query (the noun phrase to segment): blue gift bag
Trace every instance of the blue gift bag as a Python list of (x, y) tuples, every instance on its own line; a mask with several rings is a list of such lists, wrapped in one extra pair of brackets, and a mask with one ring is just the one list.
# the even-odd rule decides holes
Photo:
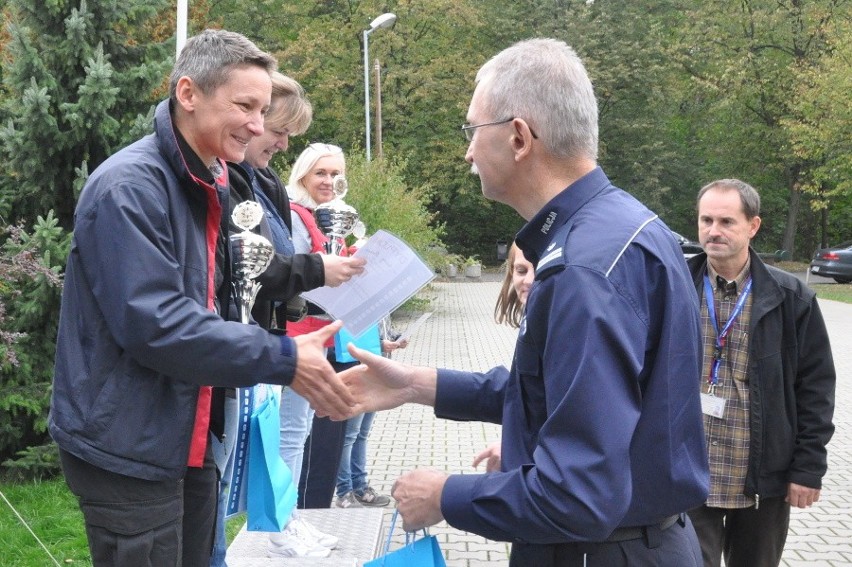
[(297, 491), (292, 481), (292, 474), (279, 455), (280, 435), (280, 393), (270, 386), (266, 400), (257, 406), (251, 417), (248, 463), (247, 512), (247, 531), (256, 531), (280, 532), (286, 526), (297, 501)]
[(359, 348), (373, 353), (378, 355), (382, 355), (381, 346), (381, 341), (378, 324), (374, 324), (357, 337), (353, 337), (344, 326), (334, 335), (334, 343), (335, 355), (337, 362), (344, 363), (357, 361), (349, 353), (346, 347), (348, 343), (352, 343)]
[(371, 561), (364, 563), (363, 567), (446, 567), (445, 561), (435, 536), (429, 536), (424, 528), (423, 532), (424, 537), (416, 540), (416, 533), (406, 533), (406, 546), (392, 552), (388, 552), (398, 513), (395, 509), (383, 555)]

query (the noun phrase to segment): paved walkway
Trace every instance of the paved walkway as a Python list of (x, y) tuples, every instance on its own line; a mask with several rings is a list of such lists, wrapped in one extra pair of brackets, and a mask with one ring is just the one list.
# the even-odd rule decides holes
[[(831, 566), (852, 565), (852, 379), (852, 305), (824, 300), (821, 304), (828, 325), (838, 374), (837, 409), (835, 415), (836, 433), (829, 447), (829, 471), (824, 481), (821, 501), (809, 510), (793, 512), (783, 565)], [(493, 307), (499, 288), (498, 282), (433, 283), (426, 292), (433, 314), (413, 336), (409, 347), (395, 356), (398, 360), (413, 364), (485, 371), (496, 364), (510, 364), (516, 331), (493, 323)], [(409, 405), (377, 415), (370, 439), (370, 482), (378, 491), (388, 494), (394, 481), (402, 472), (419, 467), (430, 467), (453, 473), (468, 474), (476, 472), (471, 466), (473, 455), (499, 436), (499, 426), (478, 423), (460, 423), (436, 419), (430, 408)], [(440, 523), (429, 531), (438, 538), (449, 567), (499, 567), (508, 565), (508, 544), (493, 542)], [(407, 318), (395, 317), (395, 326), (404, 330)], [(396, 547), (404, 541), (398, 526), (394, 538)], [(387, 530), (391, 513), (388, 508), (383, 522)]]

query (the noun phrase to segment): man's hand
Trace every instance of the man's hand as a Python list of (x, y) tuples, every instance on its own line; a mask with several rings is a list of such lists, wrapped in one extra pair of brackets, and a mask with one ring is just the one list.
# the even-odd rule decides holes
[(357, 413), (363, 413), (391, 409), (410, 402), (426, 405), (434, 405), (437, 374), (435, 369), (405, 365), (356, 347), (351, 342), (348, 346), (349, 353), (363, 364), (340, 373), (341, 378), (357, 401)]
[(807, 508), (819, 500), (821, 490), (807, 487), (793, 483), (788, 483), (788, 492), (785, 501), (789, 503), (792, 507), (801, 508)]
[(324, 267), (324, 286), (336, 287), (349, 280), (354, 276), (363, 273), (367, 261), (363, 258), (358, 258), (321, 254)]
[(336, 321), (314, 332), (294, 337), (297, 349), (297, 366), (291, 386), (294, 391), (306, 399), (320, 417), (329, 417), (334, 420), (343, 420), (353, 415), (355, 399), (341, 379), (335, 372), (326, 358), (324, 343), (334, 335), (342, 326), (342, 321)]
[(438, 471), (425, 469), (418, 469), (404, 474), (397, 479), (393, 486), (391, 494), (398, 502), (397, 508), (403, 520), (403, 527), (406, 532), (412, 532), (436, 524), (444, 519), (440, 508), (441, 495), (448, 476)]
[(485, 449), (475, 456), (472, 465), (475, 469), (482, 460), (486, 460), (486, 472), (499, 472), (501, 465), (501, 442), (498, 441), (491, 444)]

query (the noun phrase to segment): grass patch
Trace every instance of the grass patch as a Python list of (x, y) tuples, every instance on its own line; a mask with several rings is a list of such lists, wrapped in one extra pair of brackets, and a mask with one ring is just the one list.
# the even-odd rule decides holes
[[(832, 300), (852, 304), (852, 284), (819, 283), (821, 284), (809, 283), (810, 287), (816, 292), (818, 298)], [(783, 261), (772, 264), (778, 268), (793, 273), (801, 274), (808, 272), (810, 265), (804, 262)]]
[(241, 513), (226, 520), (225, 524), (226, 536), (226, 540), (228, 547), (232, 542), (242, 527), (246, 522), (246, 513)]
[[(44, 481), (0, 484), (0, 490), (23, 518), (53, 556), (61, 565), (84, 566), (92, 565), (88, 548), (83, 519), (75, 498), (68, 489), (63, 478)], [(48, 555), (4, 500), (0, 497), (0, 564), (9, 567), (44, 567), (53, 564)]]
[(816, 292), (818, 298), (832, 300), (852, 304), (852, 284), (811, 284), (811, 288)]
[[(0, 490), (61, 565), (84, 567), (92, 565), (83, 518), (76, 501), (62, 478), (38, 482), (0, 483)], [(0, 564), (4, 567), (46, 567), (54, 564), (48, 555), (4, 500), (0, 496)], [(229, 546), (247, 519), (243, 513), (226, 521), (226, 536)]]

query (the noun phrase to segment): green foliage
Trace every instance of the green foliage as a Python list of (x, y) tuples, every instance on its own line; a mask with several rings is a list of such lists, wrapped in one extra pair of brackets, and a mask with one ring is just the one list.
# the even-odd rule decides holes
[(828, 299), (845, 303), (852, 304), (852, 284), (817, 284), (812, 286), (819, 298), (824, 299)]
[[(824, 157), (799, 145), (788, 125), (806, 123), (819, 117), (813, 112), (806, 118), (814, 95), (797, 88), (810, 69), (818, 69), (832, 52), (831, 37), (835, 34), (839, 22), (847, 22), (852, 14), (849, 3), (824, 0), (810, 2), (755, 0), (725, 0), (708, 3), (680, 2), (684, 17), (675, 21), (668, 52), (689, 78), (689, 83), (680, 82), (680, 92), (672, 91), (674, 104), (686, 109), (695, 134), (691, 150), (704, 160), (704, 182), (721, 177), (740, 177), (759, 189), (766, 205), (762, 215), (764, 222), (758, 237), (764, 249), (778, 248), (795, 251), (797, 240), (805, 242), (803, 257), (812, 250), (814, 217), (809, 211), (810, 194), (803, 191), (822, 165)], [(840, 144), (839, 153), (849, 156), (848, 146)], [(838, 74), (848, 76), (847, 60)], [(847, 94), (838, 102), (848, 110)], [(818, 191), (832, 191), (830, 181)], [(827, 136), (836, 141), (837, 131)]]
[(31, 446), (19, 451), (14, 458), (8, 459), (2, 463), (3, 469), (3, 478), (16, 481), (39, 480), (56, 476), (61, 470), (58, 449), (54, 442), (47, 439), (43, 445)]
[[(4, 332), (14, 333), (14, 341), (5, 341), (5, 356), (0, 358), (0, 460), (4, 467), (10, 466), (16, 454), (28, 447), (51, 444), (46, 432), (46, 422), (49, 405), (57, 325), (61, 293), (60, 273), (68, 252), (71, 236), (58, 225), (58, 221), (51, 211), (46, 217), (39, 216), (31, 234), (19, 228), (10, 229), (11, 234), (0, 249), (0, 268), (3, 284), (0, 288), (0, 311)], [(18, 469), (26, 463), (33, 465), (33, 474), (41, 474), (55, 468), (55, 462), (32, 459), (41, 453), (25, 453)]]
[(424, 258), (428, 257), (430, 249), (439, 243), (441, 234), (440, 227), (433, 227), (434, 214), (426, 210), (432, 188), (427, 184), (416, 186), (409, 185), (403, 177), (406, 164), (402, 159), (383, 158), (368, 162), (358, 152), (347, 158), (347, 177), (350, 189), (345, 201), (356, 209), (370, 234), (382, 229), (392, 233), (401, 238)]
[(438, 243), (441, 234), (440, 227), (435, 228), (431, 225), (435, 216), (426, 209), (432, 190), (430, 184), (414, 185), (408, 183), (404, 177), (405, 161), (400, 159), (384, 158), (368, 162), (358, 154), (354, 154), (347, 161), (347, 178), (350, 183), (350, 192), (347, 196), (347, 201), (358, 210), (362, 220), (366, 225), (369, 233), (382, 229), (394, 233), (408, 243), (413, 249), (422, 254), (430, 247)]
[[(417, 186), (428, 183), (431, 187), (429, 210), (435, 214), (432, 224), (444, 230), (449, 247), (465, 254), (477, 253), (489, 258), (495, 241), (512, 237), (520, 224), (518, 216), (506, 207), (485, 202), (480, 193), (478, 183), (463, 159), (466, 143), (459, 129), (464, 120), (476, 70), (495, 49), (487, 44), (514, 27), (493, 24), (498, 16), (504, 23), (502, 8), (512, 3), (480, 3), (439, 0), (432, 2), (404, 0), (390, 5), (373, 0), (352, 3), (270, 0), (263, 8), (277, 17), (273, 18), (257, 13), (254, 7), (227, 1), (214, 5), (213, 16), (227, 21), (230, 28), (245, 33), (278, 57), (280, 69), (302, 82), (314, 106), (314, 120), (305, 142), (319, 140), (341, 144), (351, 159), (354, 147), (362, 147), (365, 138), (364, 99), (363, 31), (378, 14), (392, 10), (399, 18), (393, 29), (381, 29), (370, 36), (369, 59), (372, 104), (377, 98), (374, 64), (378, 59), (381, 71), (383, 153), (404, 163), (403, 177), (408, 185)], [(298, 153), (304, 144), (295, 142), (293, 152)], [(372, 125), (376, 124), (375, 109), (371, 107)]]
[(7, 95), (0, 111), (0, 154), (5, 166), (0, 176), (0, 211), (6, 211), (11, 222), (24, 221), (28, 223), (52, 208), (63, 227), (70, 229), (77, 195), (87, 174), (117, 149), (131, 141), (128, 135), (138, 115), (145, 113), (154, 102), (153, 92), (163, 81), (168, 69), (168, 43), (155, 41), (146, 33), (151, 20), (170, 5), (164, 0), (146, 0), (31, 3), (26, 0), (10, 0), (7, 25), (9, 36), (2, 77)]
[[(810, 203), (812, 209), (826, 213), (826, 224), (823, 228), (822, 243), (836, 242), (850, 237), (852, 224), (852, 104), (848, 95), (852, 90), (852, 75), (849, 71), (852, 58), (852, 23), (849, 19), (835, 22), (834, 32), (829, 34), (829, 50), (826, 56), (815, 64), (796, 69), (795, 95), (793, 102), (796, 109), (795, 115), (782, 119), (783, 125), (789, 130), (793, 151), (801, 160), (814, 164), (813, 168), (804, 172), (802, 190), (812, 196)], [(828, 226), (828, 215), (836, 222)]]
[[(90, 171), (112, 153), (150, 128), (152, 104), (159, 98), (171, 63), (173, 23), (165, 35), (158, 26), (174, 17), (173, 5), (165, 0), (91, 0), (80, 2), (7, 0), (3, 13), (3, 53), (0, 98), (0, 157), (5, 165), (0, 174), (0, 218), (15, 225), (0, 249), (0, 269), (5, 268), (0, 288), (0, 319), (4, 319), (0, 337), (0, 464), (18, 474), (40, 475), (57, 469), (53, 448), (46, 431), (60, 295), (60, 278), (71, 236), (63, 231), (71, 228), (76, 200)], [(21, 228), (33, 225), (31, 235)]]

